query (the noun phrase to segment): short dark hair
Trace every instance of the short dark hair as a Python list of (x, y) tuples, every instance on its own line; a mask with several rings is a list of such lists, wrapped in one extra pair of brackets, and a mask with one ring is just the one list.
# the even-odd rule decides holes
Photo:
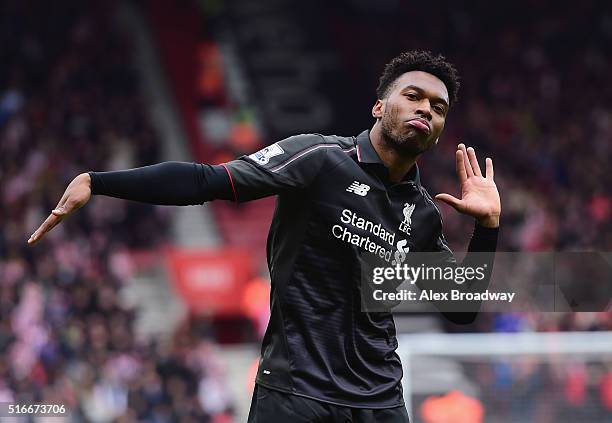
[(445, 84), (448, 91), (450, 104), (454, 104), (458, 99), (458, 91), (460, 86), (458, 73), (454, 66), (450, 63), (446, 61), (445, 57), (441, 55), (434, 55), (428, 51), (422, 51), (414, 50), (402, 53), (387, 63), (381, 76), (379, 82), (376, 92), (379, 99), (385, 98), (388, 94), (390, 88), (397, 79), (403, 74), (410, 71), (421, 71), (429, 73), (437, 77)]

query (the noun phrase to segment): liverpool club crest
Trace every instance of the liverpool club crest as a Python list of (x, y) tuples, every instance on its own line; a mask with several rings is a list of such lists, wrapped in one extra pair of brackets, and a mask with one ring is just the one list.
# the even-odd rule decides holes
[(411, 217), (414, 211), (416, 205), (414, 204), (405, 203), (403, 208), (404, 220), (400, 223), (399, 230), (409, 235), (410, 235), (411, 227)]

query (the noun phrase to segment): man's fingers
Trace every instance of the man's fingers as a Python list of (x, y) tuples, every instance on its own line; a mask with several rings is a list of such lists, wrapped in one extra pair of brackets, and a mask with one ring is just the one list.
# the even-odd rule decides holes
[(465, 173), (465, 165), (463, 162), (463, 152), (457, 148), (457, 152), (455, 154), (455, 162), (457, 169), (457, 175), (459, 178), (459, 182), (462, 183), (467, 179), (467, 173)]
[(31, 245), (39, 241), (45, 234), (51, 230), (71, 213), (82, 206), (91, 198), (90, 179), (88, 174), (82, 174), (73, 179), (64, 192), (56, 206), (48, 217), (30, 237), (27, 242)]
[(73, 198), (75, 197), (71, 197), (65, 200), (59, 204), (56, 208), (52, 210), (52, 213), (58, 216), (65, 216), (71, 213), (75, 210), (79, 208), (77, 201)]
[(463, 143), (459, 144), (459, 148), (462, 152), (463, 158), (464, 167), (468, 178), (474, 175), (474, 172), (471, 165), (470, 165), (468, 156), (467, 151), (465, 146)]
[(471, 168), (473, 169), (474, 175), (478, 176), (482, 176), (482, 173), (480, 168), (476, 157), (475, 150), (471, 147), (467, 149), (467, 150), (469, 161)]
[(444, 202), (448, 204), (454, 208), (458, 210), (460, 210), (463, 201), (449, 194), (443, 193), (441, 194), (437, 194), (435, 197), (436, 199)]
[(492, 160), (491, 158), (486, 158), (485, 162), (486, 164), (486, 178), (492, 180), (494, 177), (494, 172)]
[(63, 217), (58, 216), (52, 213), (48, 217), (35, 232), (31, 236), (28, 241), (28, 244), (33, 244), (37, 242), (48, 232), (52, 229), (59, 223), (63, 220)]
[(63, 205), (65, 204), (67, 197), (67, 191), (69, 190), (66, 190), (63, 194), (59, 201), (58, 202), (54, 210), (59, 208)]

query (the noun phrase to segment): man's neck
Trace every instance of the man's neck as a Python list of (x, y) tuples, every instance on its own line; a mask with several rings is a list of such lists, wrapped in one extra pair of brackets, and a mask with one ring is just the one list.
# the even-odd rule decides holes
[(394, 182), (400, 182), (416, 163), (416, 157), (400, 155), (397, 150), (386, 141), (383, 135), (380, 120), (377, 120), (370, 132), (370, 139), (374, 149), (388, 169), (389, 173), (389, 179)]

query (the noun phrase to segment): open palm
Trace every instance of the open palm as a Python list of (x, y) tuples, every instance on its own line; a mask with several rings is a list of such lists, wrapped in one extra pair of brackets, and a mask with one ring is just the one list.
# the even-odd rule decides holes
[(483, 176), (475, 154), (475, 150), (471, 147), (467, 149), (464, 144), (459, 144), (456, 154), (456, 167), (461, 189), (461, 200), (447, 193), (438, 194), (435, 198), (445, 202), (453, 207), (461, 213), (469, 215), (475, 218), (484, 226), (495, 227), (499, 225), (499, 218), (501, 211), (501, 205), (499, 193), (493, 178), (494, 176), (492, 159), (486, 158), (486, 174)]

